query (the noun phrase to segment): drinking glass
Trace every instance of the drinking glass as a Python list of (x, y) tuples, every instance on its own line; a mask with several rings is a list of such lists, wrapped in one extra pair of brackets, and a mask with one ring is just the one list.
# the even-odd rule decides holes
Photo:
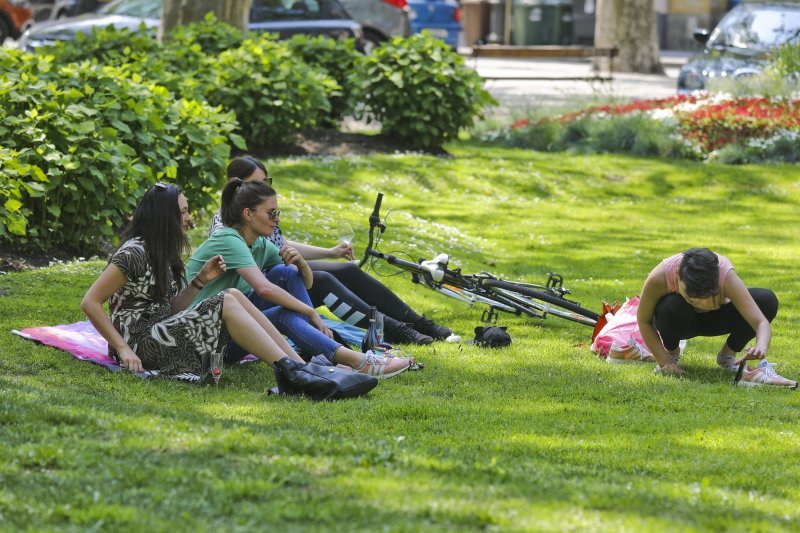
[[(352, 244), (355, 235), (353, 226), (349, 220), (341, 217), (338, 221), (338, 238), (341, 243), (348, 244)], [(356, 262), (354, 259), (349, 262)]]
[(375, 324), (377, 340), (379, 346), (383, 342), (384, 336), (384, 316), (382, 313), (378, 312), (375, 317)]
[(223, 360), (221, 352), (216, 351), (212, 353), (211, 360), (211, 371), (212, 377), (216, 386), (218, 387), (219, 379), (220, 379), (223, 367)]
[(354, 237), (354, 229), (350, 221), (344, 218), (340, 218), (338, 221), (338, 237), (340, 242), (347, 244), (352, 244)]

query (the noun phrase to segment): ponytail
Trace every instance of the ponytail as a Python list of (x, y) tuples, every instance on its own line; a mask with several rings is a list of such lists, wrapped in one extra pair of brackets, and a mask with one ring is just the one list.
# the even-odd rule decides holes
[(242, 213), (244, 209), (253, 209), (269, 198), (276, 196), (275, 190), (271, 187), (261, 182), (257, 181), (245, 182), (239, 178), (231, 178), (223, 189), (221, 203), (221, 215), (223, 224), (229, 227), (233, 227), (241, 223)]

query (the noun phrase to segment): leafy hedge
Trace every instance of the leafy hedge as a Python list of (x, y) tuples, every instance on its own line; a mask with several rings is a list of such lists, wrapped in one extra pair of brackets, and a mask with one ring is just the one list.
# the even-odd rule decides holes
[(159, 179), (173, 180), (181, 186), (193, 208), (206, 207), (222, 185), (224, 169), (236, 123), (233, 116), (199, 103), (174, 99), (168, 91), (120, 68), (103, 66), (87, 62), (54, 66), (50, 57), (25, 54), (15, 50), (3, 49), (0, 53), (0, 69), (6, 73), (0, 81), (0, 206), (0, 240), (10, 240), (14, 234), (16, 243), (44, 248), (58, 246), (83, 250), (95, 248), (121, 228), (146, 188)]
[(449, 140), (455, 139), (460, 129), (472, 125), (475, 118), (480, 118), (485, 107), (497, 103), (482, 86), (482, 79), (445, 43), (424, 32), (405, 39), (398, 36), (373, 50), (373, 55), (363, 58), (365, 102), (369, 116), (381, 122), (383, 133), (420, 147), (437, 147)]

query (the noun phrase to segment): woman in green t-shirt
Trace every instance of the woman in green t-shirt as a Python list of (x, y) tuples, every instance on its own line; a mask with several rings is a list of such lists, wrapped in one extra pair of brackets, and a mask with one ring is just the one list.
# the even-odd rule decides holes
[[(211, 293), (232, 287), (239, 288), (281, 332), (294, 342), (302, 352), (311, 355), (322, 354), (335, 364), (345, 364), (360, 372), (380, 378), (391, 377), (406, 370), (411, 363), (409, 359), (382, 357), (370, 352), (364, 354), (353, 350), (335, 341), (311, 304), (307, 291), (312, 283), (311, 271), (304, 259), (293, 248), (287, 247), (280, 251), (265, 238), (274, 231), (280, 212), (277, 207), (277, 195), (272, 188), (261, 182), (246, 182), (237, 178), (230, 180), (223, 191), (221, 214), (225, 228), (215, 233), (197, 249), (189, 262), (190, 276), (210, 257), (223, 255), (229, 270), (205, 288)], [(244, 356), (247, 352), (233, 342), (228, 353), (228, 363)], [(261, 272), (266, 266), (279, 262), (270, 272), (270, 279), (280, 279), (279, 283), (273, 283)], [(204, 298), (202, 292), (195, 300)]]

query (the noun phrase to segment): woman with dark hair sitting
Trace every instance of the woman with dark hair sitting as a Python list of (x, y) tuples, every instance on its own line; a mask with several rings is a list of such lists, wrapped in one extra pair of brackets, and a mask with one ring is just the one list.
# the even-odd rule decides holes
[[(98, 331), (109, 343), (109, 354), (130, 371), (157, 370), (166, 375), (189, 373), (204, 375), (211, 366), (212, 354), (227, 352), (230, 338), (260, 359), (276, 365), (300, 391), (313, 386), (306, 373), (293, 380), (293, 372), (305, 363), (264, 315), (236, 289), (209, 293), (192, 307), (187, 307), (204, 288), (226, 272), (223, 256), (215, 254), (202, 263), (187, 285), (181, 256), (189, 247), (185, 232), (190, 222), (187, 200), (178, 188), (172, 185), (156, 184), (145, 193), (122, 237), (122, 244), (112, 256), (106, 269), (88, 290), (81, 303), (81, 308)], [(109, 301), (110, 317), (104, 312), (103, 303)]]
[[(236, 178), (230, 180), (223, 190), (221, 214), (225, 227), (211, 235), (195, 252), (188, 265), (190, 275), (200, 271), (209, 258), (221, 254), (225, 257), (228, 270), (205, 286), (194, 298), (195, 302), (223, 289), (235, 287), (248, 294), (248, 298), (304, 353), (310, 356), (322, 354), (332, 363), (347, 365), (359, 372), (374, 376), (380, 379), (394, 376), (408, 369), (411, 361), (404, 358), (383, 357), (371, 352), (365, 354), (353, 350), (335, 341), (309, 300), (307, 290), (313, 282), (311, 271), (302, 256), (289, 246), (279, 250), (265, 237), (272, 234), (280, 214), (275, 191), (261, 181), (246, 182)], [(247, 355), (247, 347), (233, 342), (226, 362), (234, 362)], [(267, 265), (271, 266), (268, 272), (269, 279), (263, 272)]]
[[(436, 340), (442, 340), (453, 334), (451, 330), (424, 316), (419, 315), (387, 287), (352, 263), (336, 261), (324, 261), (318, 259), (353, 259), (353, 248), (351, 244), (340, 243), (331, 248), (323, 248), (287, 240), (282, 235), (278, 221), (272, 234), (266, 237), (280, 250), (286, 246), (298, 251), (307, 262), (313, 273), (313, 287), (308, 291), (313, 307), (325, 305), (340, 319), (348, 323), (365, 329), (368, 325), (369, 306), (375, 306), (385, 317), (386, 341), (394, 343), (428, 344)], [(241, 156), (233, 159), (228, 165), (228, 178), (237, 178), (247, 181), (262, 181), (271, 186), (272, 182), (263, 163), (250, 156)], [(219, 211), (212, 220), (208, 236), (224, 227)]]
[[(771, 290), (758, 288), (748, 289), (735, 272), (729, 259), (706, 248), (692, 248), (664, 260), (650, 272), (643, 286), (637, 312), (637, 320), (643, 340), (658, 362), (656, 372), (682, 375), (683, 371), (678, 365), (680, 340), (701, 336), (709, 337), (728, 335), (717, 356), (717, 363), (727, 371), (736, 372), (740, 363), (747, 360), (764, 360), (754, 368), (745, 367), (740, 383), (748, 385), (765, 384), (795, 388), (798, 382), (780, 377), (766, 359), (771, 339), (771, 322), (777, 314), (779, 300)], [(745, 348), (746, 344), (755, 338), (755, 345)], [(737, 359), (737, 354), (744, 349), (746, 354)]]

